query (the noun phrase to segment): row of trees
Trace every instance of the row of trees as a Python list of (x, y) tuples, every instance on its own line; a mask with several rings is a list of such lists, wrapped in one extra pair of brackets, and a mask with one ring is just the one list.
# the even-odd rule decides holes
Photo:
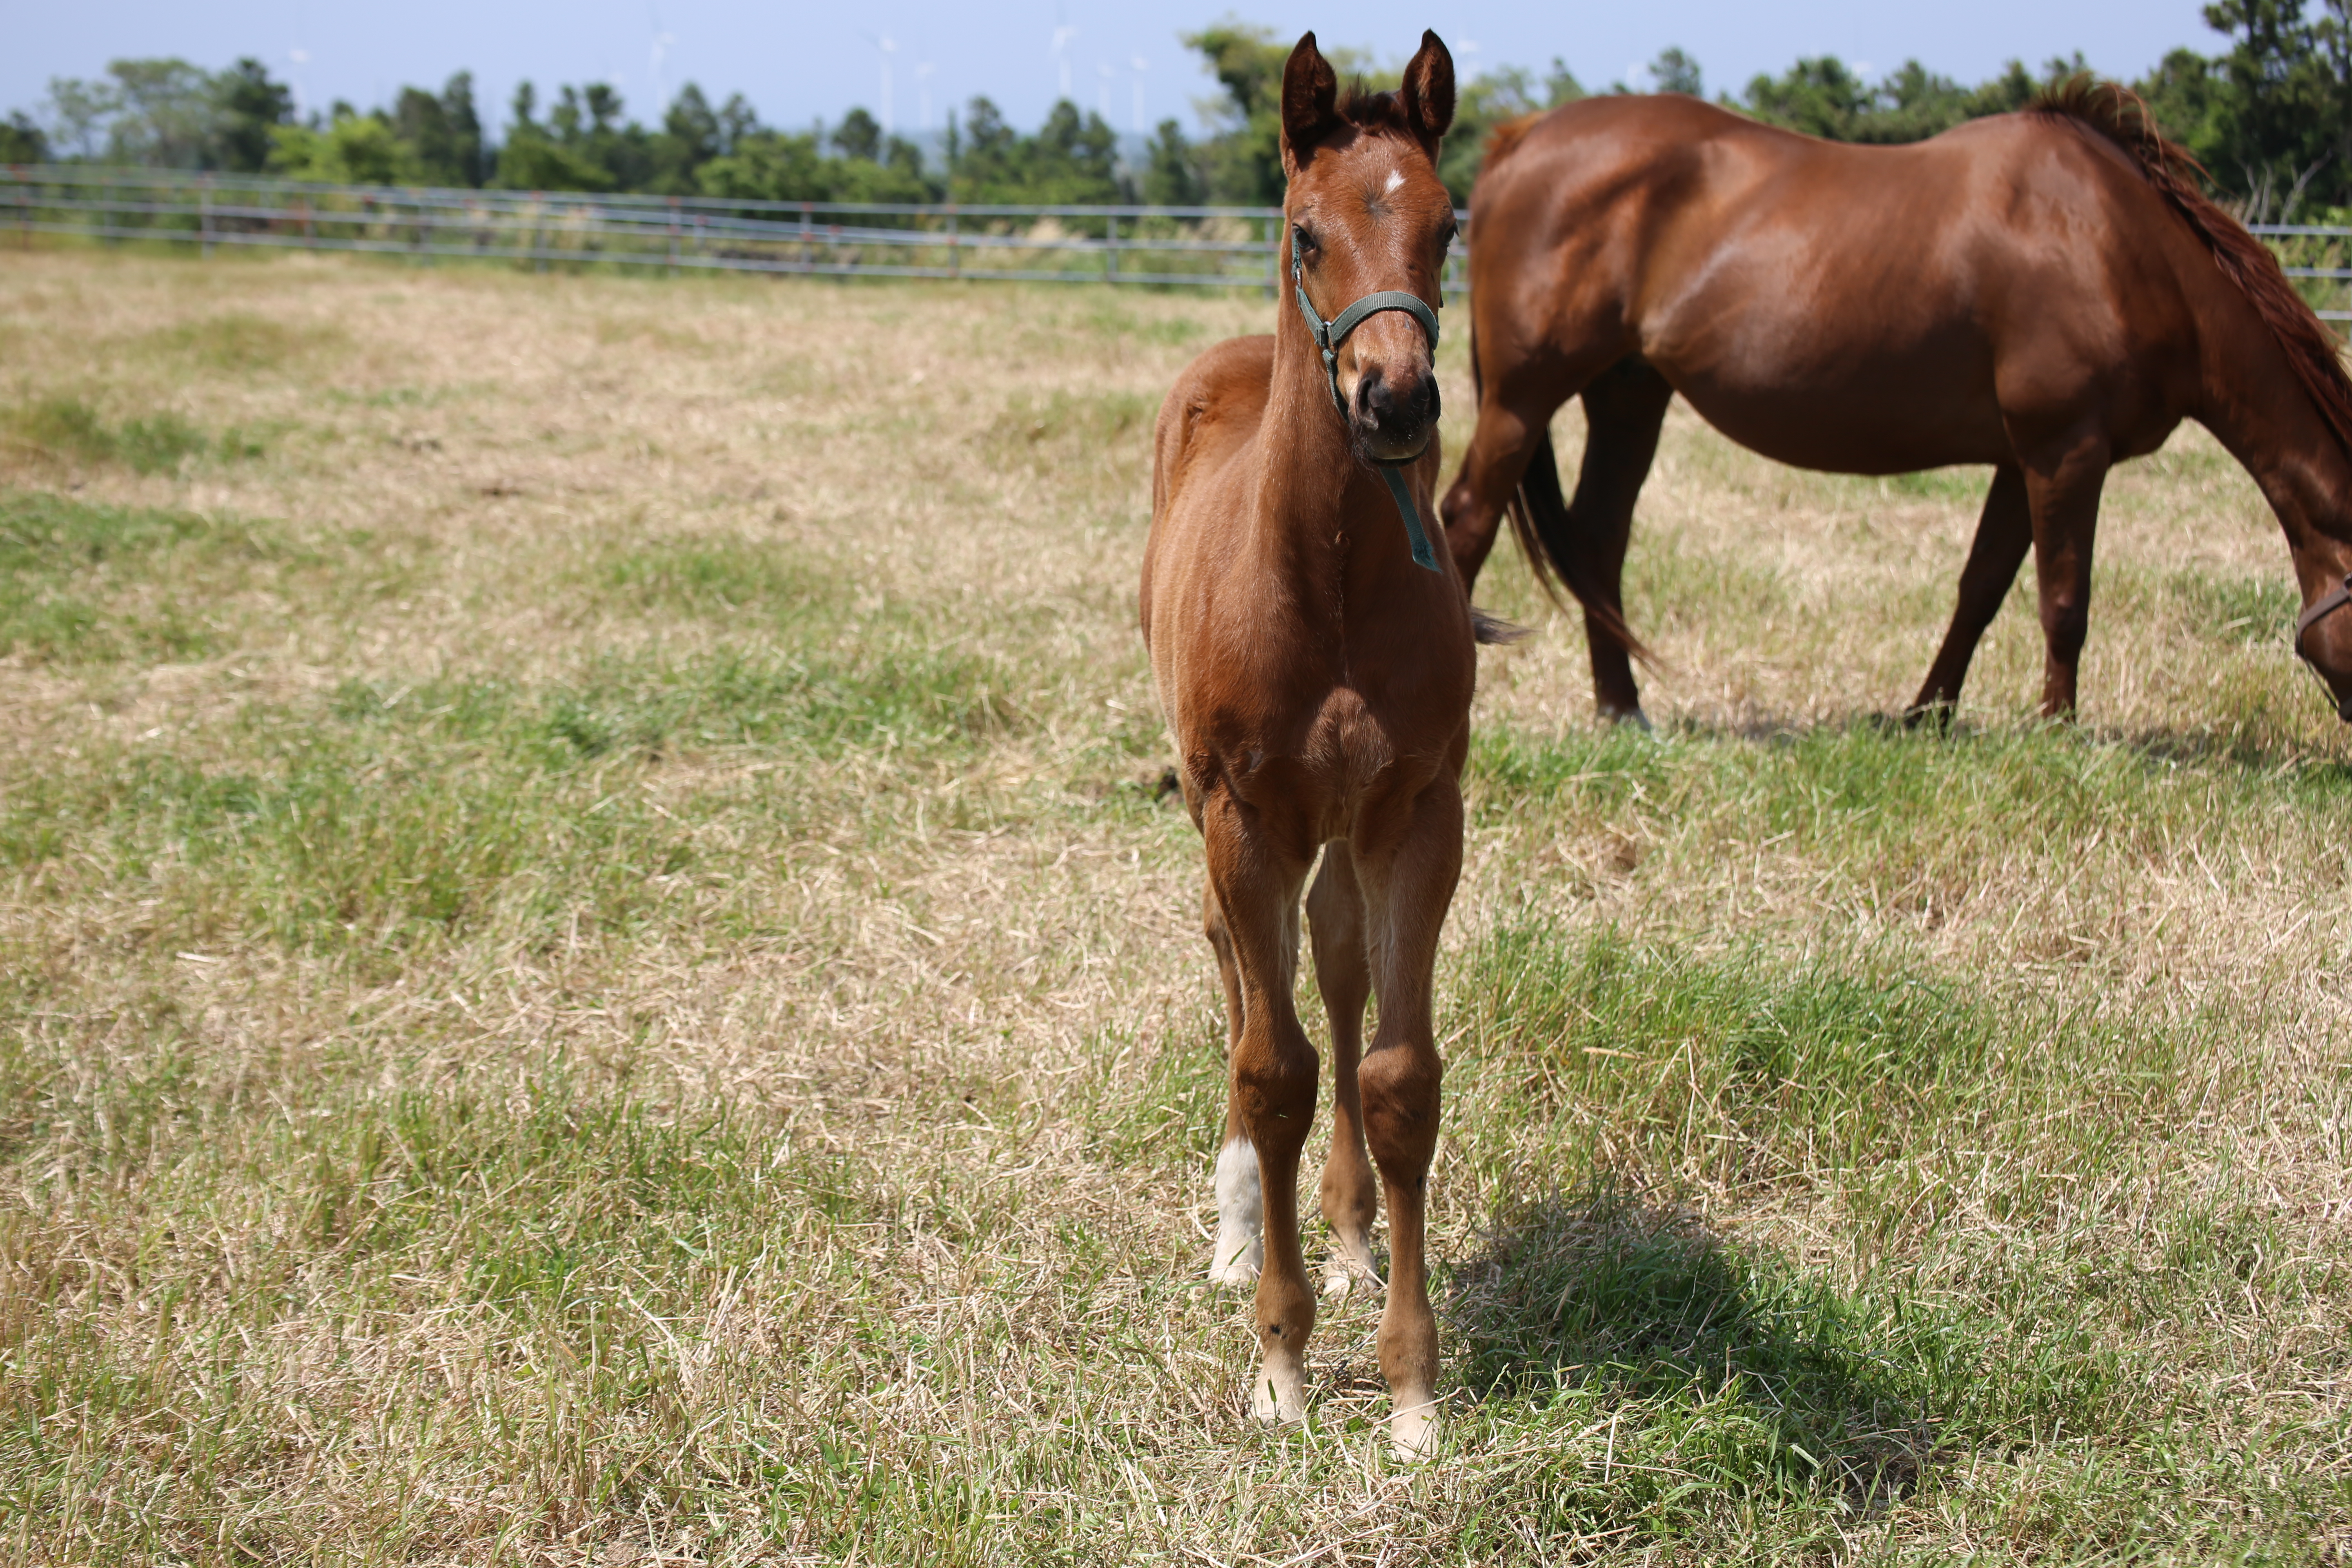
[[(626, 118), (622, 96), (607, 83), (562, 87), (545, 110), (528, 81), (515, 92), (502, 142), (492, 144), (477, 110), (470, 74), (457, 73), (437, 93), (404, 87), (390, 105), (362, 112), (346, 104), (298, 122), (289, 91), (250, 58), (214, 74), (178, 60), (117, 60), (101, 81), (54, 80), (43, 112), (0, 121), (0, 163), (57, 157), (293, 175), (336, 182), (478, 185), (808, 200), (1274, 204), (1280, 199), (1278, 83), (1289, 44), (1264, 29), (1229, 21), (1184, 37), (1211, 68), (1221, 96), (1201, 106), (1209, 133), (1195, 142), (1171, 118), (1148, 142), (1125, 147), (1100, 117), (1060, 101), (1033, 135), (1013, 128), (987, 97), (974, 98), (928, 148), (889, 134), (862, 108), (833, 126), (795, 132), (764, 125), (740, 93), (715, 109), (697, 86), (684, 87), (654, 128)], [(2318, 0), (2319, 15), (2307, 18), (2304, 0), (2212, 0), (2203, 16), (2231, 47), (2216, 58), (2177, 49), (2136, 86), (2165, 126), (2255, 218), (2288, 218), (2352, 201), (2352, 0)], [(1910, 62), (1873, 83), (1833, 57), (1803, 59), (1717, 100), (1760, 120), (1836, 140), (1882, 143), (1916, 141), (1973, 118), (2019, 109), (2042, 87), (2085, 67), (2080, 54), (2031, 72), (2018, 61), (1990, 80), (1968, 86)], [(1507, 119), (1585, 96), (1587, 89), (1559, 59), (1542, 76), (1510, 67), (1465, 81), (1440, 174), (1465, 201), (1491, 128)], [(1700, 63), (1671, 48), (1649, 67), (1647, 89), (1706, 94)], [(1373, 86), (1391, 85), (1393, 74), (1340, 50), (1333, 63)]]

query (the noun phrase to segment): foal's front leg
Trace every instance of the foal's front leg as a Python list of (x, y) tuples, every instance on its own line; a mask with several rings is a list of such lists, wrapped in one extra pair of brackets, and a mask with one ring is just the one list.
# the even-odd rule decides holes
[(1320, 1185), (1321, 1209), (1333, 1237), (1333, 1252), (1325, 1272), (1324, 1291), (1342, 1296), (1357, 1282), (1378, 1289), (1380, 1282), (1371, 1250), (1371, 1227), (1377, 1213), (1378, 1184), (1366, 1152), (1359, 1079), (1362, 1016), (1370, 988), (1361, 897), (1349, 845), (1339, 842), (1328, 845), (1307, 902), (1317, 983), (1327, 1010), (1333, 1052), (1334, 1121)]
[(1424, 1242), (1426, 1180), (1439, 1132), (1442, 1066), (1434, 1041), (1433, 1008), (1433, 972), (1439, 935), (1460, 872), (1463, 811), (1458, 788), (1451, 776), (1440, 776), (1414, 801), (1409, 820), (1389, 842), (1367, 845), (1356, 857), (1365, 895), (1379, 1010), (1379, 1029), (1360, 1072), (1366, 1131), (1389, 1209), (1391, 1254), (1389, 1293), (1377, 1339), (1379, 1359), (1392, 1396), (1391, 1439), (1400, 1456), (1425, 1454), (1433, 1436), (1438, 1346), (1435, 1321), (1428, 1301)]
[(1297, 1018), (1291, 1000), (1297, 953), (1297, 910), (1306, 867), (1285, 854), (1231, 798), (1219, 792), (1205, 802), (1202, 823), (1211, 881), (1231, 942), (1242, 1000), (1242, 1026), (1231, 1057), (1233, 1109), (1256, 1155), (1262, 1196), (1264, 1263), (1254, 1304), (1263, 1363), (1252, 1384), (1252, 1411), (1263, 1417), (1296, 1420), (1304, 1414), (1307, 1343), (1317, 1310), (1303, 1260), (1297, 1217), (1297, 1166), (1315, 1110), (1320, 1063)]
[[(1213, 1175), (1218, 1220), (1209, 1270), (1212, 1283), (1244, 1285), (1257, 1278), (1263, 1265), (1262, 1198), (1256, 1154), (1240, 1121), (1238, 1102), (1229, 1095), (1226, 1123)], [(1226, 1062), (1229, 1079), (1243, 1026), (1244, 1005), (1233, 942), (1213, 884), (1203, 884), (1203, 931), (1217, 956), (1226, 1011), (1227, 1032)]]

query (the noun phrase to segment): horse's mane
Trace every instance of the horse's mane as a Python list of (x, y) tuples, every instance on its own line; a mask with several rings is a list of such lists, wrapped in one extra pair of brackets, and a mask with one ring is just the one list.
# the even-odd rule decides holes
[(2072, 121), (2103, 136), (2132, 157), (2144, 176), (2190, 226), (2225, 278), (2245, 296), (2284, 353), (2298, 378), (2347, 455), (2352, 455), (2352, 387), (2332, 335), (2287, 279), (2275, 256), (2241, 224), (2203, 195), (2200, 187), (2206, 172), (2192, 153), (2163, 136), (2142, 98), (2126, 88), (2082, 73), (2037, 95), (2027, 112)]

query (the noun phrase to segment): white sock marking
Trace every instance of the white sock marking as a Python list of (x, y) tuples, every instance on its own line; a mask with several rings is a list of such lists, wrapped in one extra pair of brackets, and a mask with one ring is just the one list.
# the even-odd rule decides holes
[(1219, 1153), (1214, 1179), (1219, 1217), (1211, 1272), (1212, 1279), (1239, 1283), (1255, 1276), (1263, 1266), (1262, 1216), (1263, 1205), (1259, 1167), (1254, 1146), (1244, 1137), (1231, 1140)]

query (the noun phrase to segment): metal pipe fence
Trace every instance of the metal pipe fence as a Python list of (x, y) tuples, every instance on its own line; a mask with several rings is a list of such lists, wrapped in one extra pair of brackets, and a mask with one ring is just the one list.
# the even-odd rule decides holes
[[(326, 250), (397, 255), (423, 262), (454, 259), (704, 271), (1276, 289), (1281, 213), (1276, 207), (837, 203), (331, 184), (260, 177), (81, 165), (0, 167), (0, 221), (29, 245), (34, 235), (72, 237), (110, 245), (157, 243)], [(2249, 226), (2273, 247), (2325, 320), (2352, 322), (2352, 227), (2260, 223)], [(1449, 296), (1467, 292), (1466, 246), (1457, 239), (1444, 278)]]
[[(1276, 207), (843, 203), (329, 184), (246, 176), (73, 165), (0, 167), (0, 226), (12, 226), (28, 245), (33, 235), (66, 236), (115, 245), (152, 242), (197, 245), (206, 256), (221, 246), (366, 252), (429, 261), (457, 259), (704, 271), (1254, 288), (1275, 287), (1282, 211)], [(1459, 242), (1444, 277), (1448, 293), (1466, 289)]]

